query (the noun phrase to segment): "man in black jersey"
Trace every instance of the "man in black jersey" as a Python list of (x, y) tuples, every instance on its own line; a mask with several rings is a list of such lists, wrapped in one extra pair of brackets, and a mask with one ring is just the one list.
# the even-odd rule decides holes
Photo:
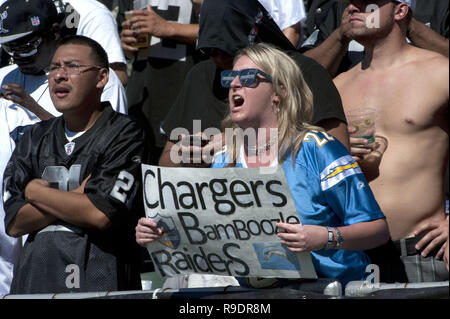
[(141, 193), (140, 174), (141, 159), (146, 155), (144, 131), (127, 116), (113, 111), (110, 104), (100, 100), (103, 89), (108, 80), (108, 59), (106, 53), (96, 41), (82, 36), (72, 36), (64, 39), (59, 43), (49, 68), (49, 87), (53, 104), (63, 116), (42, 122), (28, 130), (19, 141), (5, 171), (4, 178), (5, 229), (9, 235), (14, 237), (29, 234), (14, 273), (11, 293), (46, 293), (123, 290), (140, 289), (139, 258), (139, 248), (134, 242), (134, 226), (143, 211), (136, 206)]

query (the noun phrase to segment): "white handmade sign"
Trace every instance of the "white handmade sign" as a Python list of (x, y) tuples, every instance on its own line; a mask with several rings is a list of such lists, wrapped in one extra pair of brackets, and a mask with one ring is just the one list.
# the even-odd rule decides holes
[(262, 174), (261, 168), (171, 168), (143, 165), (144, 203), (147, 217), (156, 220), (164, 232), (160, 240), (149, 244), (148, 249), (156, 270), (163, 276), (196, 273), (207, 273), (221, 275), (250, 277), (317, 278), (311, 259), (310, 252), (294, 253), (281, 244), (277, 234), (276, 222), (280, 221), (292, 223), (300, 223), (297, 212), (282, 169)]

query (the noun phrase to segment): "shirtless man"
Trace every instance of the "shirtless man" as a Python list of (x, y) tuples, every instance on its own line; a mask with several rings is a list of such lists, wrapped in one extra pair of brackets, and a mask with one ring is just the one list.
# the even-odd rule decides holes
[[(408, 22), (411, 16), (411, 1), (367, 0), (350, 0), (350, 7), (352, 34), (355, 40), (364, 45), (366, 54), (364, 60), (352, 69), (335, 78), (335, 83), (341, 95), (345, 112), (364, 106), (377, 109), (377, 117), (375, 123), (376, 135), (384, 137), (387, 143), (375, 143), (375, 149), (357, 147), (358, 143), (368, 145), (367, 138), (351, 138), (352, 154), (359, 157), (361, 166), (380, 206), (387, 218), (392, 240), (401, 254), (409, 282), (448, 280), (448, 273), (442, 260), (449, 230), (448, 217), (445, 213), (445, 199), (444, 188), (446, 164), (448, 160), (448, 142), (449, 60), (442, 55), (408, 45), (405, 39)], [(379, 13), (379, 27), (368, 27), (366, 17)], [(366, 13), (366, 6), (375, 4), (379, 7), (378, 12)], [(422, 272), (417, 271), (415, 264), (421, 265)], [(426, 268), (437, 269), (429, 272)]]

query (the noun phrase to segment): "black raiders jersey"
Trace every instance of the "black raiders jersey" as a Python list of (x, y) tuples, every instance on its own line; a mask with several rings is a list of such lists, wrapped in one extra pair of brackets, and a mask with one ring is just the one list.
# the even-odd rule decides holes
[(88, 177), (84, 190), (90, 201), (110, 219), (112, 226), (105, 231), (83, 228), (60, 221), (43, 229), (30, 234), (22, 250), (20, 258), (14, 274), (11, 293), (46, 293), (123, 290), (140, 289), (139, 269), (139, 247), (135, 242), (134, 228), (139, 217), (144, 214), (142, 207), (136, 207), (142, 198), (141, 177), (141, 159), (146, 157), (145, 137), (143, 130), (127, 116), (113, 111), (109, 103), (104, 103), (104, 110), (93, 126), (82, 135), (70, 142), (66, 139), (63, 116), (38, 123), (25, 133), (20, 139), (5, 171), (4, 180), (4, 188), (5, 226), (8, 227), (20, 208), (25, 205), (24, 192), (26, 186), (33, 178), (41, 178), (49, 182), (52, 187), (65, 191), (70, 191), (78, 187)]

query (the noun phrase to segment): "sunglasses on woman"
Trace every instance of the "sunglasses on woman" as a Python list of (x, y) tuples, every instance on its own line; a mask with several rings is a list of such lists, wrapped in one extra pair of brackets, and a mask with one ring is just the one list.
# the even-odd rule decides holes
[[(226, 88), (230, 88), (232, 82), (237, 75), (240, 82), (243, 87), (249, 87), (256, 83), (257, 84), (264, 81), (268, 82), (272, 82), (271, 76), (260, 70), (252, 68), (244, 69), (239, 71), (231, 70), (225, 70), (221, 72), (221, 83), (222, 87)], [(259, 73), (263, 78), (257, 76)]]

